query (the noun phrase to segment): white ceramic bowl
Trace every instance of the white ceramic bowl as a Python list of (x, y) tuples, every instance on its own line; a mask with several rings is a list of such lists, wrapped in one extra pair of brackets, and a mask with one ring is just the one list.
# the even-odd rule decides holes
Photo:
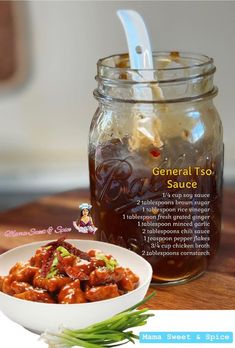
[[(144, 259), (135, 253), (115, 245), (101, 242), (84, 240), (77, 240), (73, 239), (68, 241), (76, 246), (80, 249), (86, 251), (93, 248), (102, 250), (104, 252), (113, 255), (118, 261), (121, 266), (128, 267), (140, 277), (140, 281), (138, 287), (134, 290), (122, 296), (107, 300), (92, 303), (72, 304), (51, 304), (34, 302), (18, 299), (0, 292), (0, 310), (11, 319), (24, 327), (37, 332), (42, 332), (47, 329), (55, 331), (62, 325), (69, 328), (78, 329), (106, 319), (134, 305), (143, 299), (148, 289), (152, 276), (152, 269), (150, 264)], [(13, 249), (1, 255), (0, 256), (0, 275), (7, 275), (11, 267), (18, 261), (27, 261), (34, 253), (37, 248), (48, 243), (50, 241), (42, 241), (24, 245)]]

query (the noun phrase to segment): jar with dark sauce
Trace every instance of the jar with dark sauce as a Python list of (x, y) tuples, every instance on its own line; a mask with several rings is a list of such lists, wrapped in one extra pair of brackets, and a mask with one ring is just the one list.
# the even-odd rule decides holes
[(213, 101), (218, 89), (213, 84), (215, 67), (212, 59), (203, 55), (174, 52), (155, 52), (152, 57), (157, 68), (151, 71), (152, 80), (148, 81), (141, 79), (143, 71), (130, 69), (128, 54), (110, 56), (98, 61), (97, 88), (94, 93), (99, 105), (91, 124), (89, 140), (89, 161), (91, 198), (94, 222), (98, 229), (96, 236), (98, 240), (119, 245), (138, 253), (151, 263), (153, 270), (153, 283), (161, 285), (182, 283), (197, 277), (205, 271), (218, 249), (220, 239), (221, 227), (223, 160), (223, 134), (221, 122)]

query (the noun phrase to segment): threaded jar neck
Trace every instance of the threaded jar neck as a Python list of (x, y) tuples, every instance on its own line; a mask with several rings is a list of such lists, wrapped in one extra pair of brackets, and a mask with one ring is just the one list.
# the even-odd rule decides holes
[(143, 70), (131, 69), (128, 54), (119, 54), (100, 59), (97, 64), (97, 74), (96, 79), (98, 83), (98, 87), (94, 92), (95, 98), (103, 100), (136, 103), (160, 103), (183, 102), (197, 99), (201, 99), (214, 97), (217, 93), (217, 89), (213, 83), (213, 76), (216, 69), (212, 58), (204, 55), (184, 52), (154, 52), (153, 57), (154, 69), (150, 70)]

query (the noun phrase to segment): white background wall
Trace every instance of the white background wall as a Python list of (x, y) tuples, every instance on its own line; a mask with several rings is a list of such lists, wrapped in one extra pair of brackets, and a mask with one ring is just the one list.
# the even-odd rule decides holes
[(216, 83), (219, 88), (219, 96), (214, 100), (223, 120), (226, 155), (225, 168), (225, 180), (232, 181), (235, 177), (235, 42), (235, 2), (172, 1), (114, 1), (110, 2), (78, 1), (73, 2), (67, 1), (33, 1), (22, 4), (26, 7), (28, 34), (27, 46), (31, 59), (29, 68), (31, 72), (28, 81), (23, 87), (11, 92), (0, 91), (0, 189), (8, 191), (51, 189), (62, 190), (88, 184), (87, 153), (87, 140), (89, 125), (96, 106), (92, 93), (95, 87), (96, 61), (101, 57), (115, 53), (127, 51), (124, 34), (115, 12), (120, 8), (134, 8), (142, 14), (149, 29), (153, 48), (157, 50), (182, 50), (203, 53), (214, 57), (217, 68)]

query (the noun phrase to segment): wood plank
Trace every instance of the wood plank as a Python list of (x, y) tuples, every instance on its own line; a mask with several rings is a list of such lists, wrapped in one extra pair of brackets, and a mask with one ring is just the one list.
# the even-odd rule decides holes
[(191, 310), (189, 309), (212, 310), (218, 309), (225, 310), (234, 309), (234, 297), (235, 293), (234, 288), (234, 278), (231, 276), (219, 274), (212, 272), (206, 272), (203, 276), (193, 281), (186, 284), (161, 288), (151, 287), (149, 293), (153, 290), (157, 290), (157, 296), (150, 301), (149, 306), (152, 309)]

